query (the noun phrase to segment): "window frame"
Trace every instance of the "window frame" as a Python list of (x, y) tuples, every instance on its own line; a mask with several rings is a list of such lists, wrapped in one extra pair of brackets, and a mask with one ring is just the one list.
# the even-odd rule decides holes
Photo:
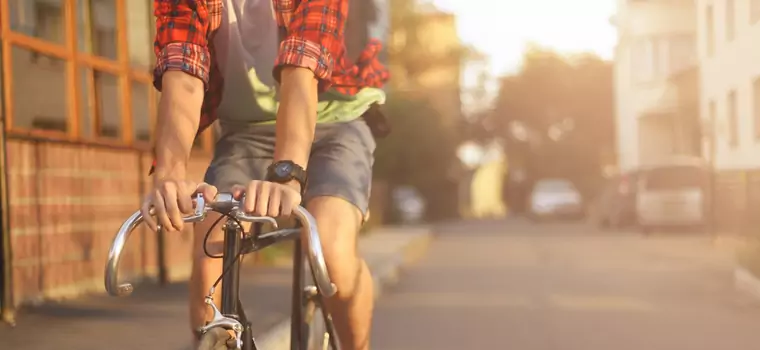
[(730, 89), (726, 96), (726, 113), (728, 129), (728, 144), (731, 149), (735, 149), (739, 147), (740, 143), (740, 131), (738, 111), (738, 93), (736, 89)]
[(754, 138), (756, 141), (760, 141), (760, 76), (755, 76), (752, 81), (752, 109), (754, 128)]
[(706, 20), (705, 27), (705, 53), (707, 57), (712, 57), (715, 53), (716, 40), (715, 11), (713, 4), (708, 4), (705, 9), (704, 15)]
[(725, 0), (724, 14), (725, 30), (725, 42), (733, 42), (736, 37), (737, 26), (736, 15), (736, 0)]
[(760, 0), (749, 0), (749, 21), (750, 25), (753, 25), (760, 21)]
[[(89, 18), (82, 24), (77, 23), (78, 0), (62, 0), (62, 7), (64, 22), (64, 42), (59, 44), (12, 31), (10, 25), (9, 0), (0, 0), (0, 45), (2, 45), (2, 89), (4, 104), (5, 127), (9, 136), (59, 141), (69, 141), (79, 143), (139, 149), (151, 149), (152, 139), (148, 142), (135, 140), (133, 125), (132, 93), (132, 83), (145, 84), (150, 91), (148, 101), (150, 135), (154, 134), (158, 103), (157, 92), (152, 84), (152, 71), (134, 67), (130, 61), (127, 27), (127, 2), (136, 0), (115, 0), (116, 19), (117, 59), (114, 60), (79, 50), (78, 25), (85, 25), (89, 27)], [(66, 114), (67, 132), (58, 131), (20, 128), (14, 126), (14, 88), (12, 80), (13, 63), (11, 59), (11, 50), (14, 46), (63, 60), (65, 64)], [(118, 94), (120, 122), (120, 134), (118, 138), (99, 136), (96, 129), (98, 117), (94, 75), (95, 70), (116, 76), (118, 80)], [(82, 116), (79, 112), (81, 107), (87, 108), (90, 116), (90, 136), (82, 135)], [(201, 143), (203, 152), (210, 152), (212, 145), (211, 133), (203, 132)], [(80, 80), (84, 70), (87, 89), (84, 90)], [(149, 40), (144, 43), (152, 48), (153, 42)], [(147, 15), (152, 18), (153, 14), (150, 10)], [(155, 33), (155, 29), (151, 28), (149, 33)], [(81, 103), (90, 103), (82, 107)]]

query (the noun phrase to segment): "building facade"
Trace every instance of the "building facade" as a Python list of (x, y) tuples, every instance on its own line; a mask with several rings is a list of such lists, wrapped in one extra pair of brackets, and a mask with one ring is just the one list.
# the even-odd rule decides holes
[(698, 42), (700, 62), (701, 92), (700, 109), (705, 129), (711, 131), (704, 139), (705, 156), (713, 160), (717, 170), (735, 170), (760, 168), (760, 158), (756, 157), (760, 150), (760, 49), (756, 44), (760, 39), (760, 0), (699, 0), (697, 18), (699, 38)]
[[(760, 220), (754, 212), (760, 204), (760, 159), (756, 156), (760, 150), (760, 60), (760, 49), (756, 44), (760, 37), (760, 0), (698, 0), (697, 5), (698, 41), (700, 64), (700, 112), (705, 135), (703, 139), (703, 153), (715, 170), (713, 215), (718, 231), (728, 233), (739, 233), (755, 235), (753, 228), (760, 224)], [(760, 273), (760, 262), (754, 261), (754, 273)], [(760, 252), (754, 250), (751, 255), (757, 256)]]
[(617, 28), (619, 38), (615, 53), (615, 82), (618, 162), (621, 169), (630, 169), (668, 155), (681, 154), (700, 155), (701, 138), (698, 111), (697, 28), (694, 2), (690, 0), (654, 1), (618, 0), (618, 13), (611, 20)]

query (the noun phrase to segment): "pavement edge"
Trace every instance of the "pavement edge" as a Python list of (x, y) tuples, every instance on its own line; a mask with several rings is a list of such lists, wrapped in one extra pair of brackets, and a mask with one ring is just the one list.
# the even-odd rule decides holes
[[(384, 288), (394, 284), (398, 282), (401, 269), (406, 265), (413, 263), (422, 257), (426, 251), (429, 244), (432, 239), (432, 228), (428, 227), (411, 239), (397, 252), (385, 259), (368, 262), (373, 277), (374, 297), (376, 299), (380, 297)], [(256, 343), (257, 347), (270, 350), (274, 349), (279, 350), (288, 350), (290, 343), (290, 319), (285, 319), (260, 336), (256, 337)]]
[(760, 279), (744, 267), (736, 267), (734, 270), (734, 281), (736, 289), (746, 293), (760, 301)]

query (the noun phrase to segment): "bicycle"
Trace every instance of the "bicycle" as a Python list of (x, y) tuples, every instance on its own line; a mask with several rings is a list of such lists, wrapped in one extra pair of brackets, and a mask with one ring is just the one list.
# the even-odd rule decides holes
[[(201, 336), (199, 350), (225, 349), (258, 350), (251, 329), (251, 325), (238, 298), (240, 262), (242, 256), (286, 240), (294, 240), (291, 311), (290, 350), (332, 349), (341, 350), (331, 317), (324, 309), (323, 300), (336, 294), (337, 288), (331, 281), (325, 264), (315, 218), (301, 206), (297, 207), (293, 214), (299, 224), (294, 228), (280, 229), (274, 218), (248, 215), (240, 209), (242, 201), (235, 200), (231, 193), (219, 193), (214, 200), (208, 202), (199, 194), (195, 199), (195, 211), (193, 215), (184, 218), (184, 222), (191, 223), (203, 221), (209, 211), (222, 214), (212, 227), (220, 223), (222, 219), (228, 218), (223, 227), (224, 235), (224, 247), (222, 256), (211, 256), (205, 246), (212, 229), (204, 237), (204, 251), (208, 256), (223, 259), (223, 270), (205, 298), (205, 302), (213, 311), (213, 319), (199, 330)], [(131, 283), (118, 284), (118, 267), (120, 256), (131, 233), (143, 220), (142, 212), (136, 211), (120, 228), (113, 241), (108, 257), (105, 273), (105, 288), (111, 296), (127, 296), (134, 290)], [(222, 283), (221, 310), (214, 304), (213, 295), (218, 283)], [(260, 225), (264, 223), (271, 223), (275, 231), (262, 233)], [(306, 230), (306, 248), (309, 252), (304, 252), (301, 235), (302, 228)], [(252, 223), (250, 231), (246, 233), (241, 222)], [(234, 332), (235, 336), (231, 337), (228, 331)], [(322, 317), (315, 317), (320, 312)]]

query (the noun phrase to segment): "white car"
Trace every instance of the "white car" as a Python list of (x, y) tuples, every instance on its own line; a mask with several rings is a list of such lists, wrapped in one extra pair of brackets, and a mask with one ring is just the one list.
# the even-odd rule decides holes
[(399, 213), (400, 219), (404, 224), (414, 224), (423, 221), (425, 213), (426, 206), (423, 198), (415, 188), (407, 186), (403, 186), (393, 190), (392, 194), (395, 205)]
[(654, 227), (697, 227), (705, 225), (707, 216), (706, 194), (709, 187), (709, 170), (699, 159), (691, 160), (678, 159), (661, 164), (644, 167), (638, 181), (638, 194), (636, 206), (638, 224), (644, 233), (651, 231)]
[(570, 181), (563, 179), (544, 179), (536, 182), (529, 199), (530, 216), (537, 219), (545, 218), (570, 217), (578, 218), (582, 216), (584, 211), (581, 195), (574, 185)]

